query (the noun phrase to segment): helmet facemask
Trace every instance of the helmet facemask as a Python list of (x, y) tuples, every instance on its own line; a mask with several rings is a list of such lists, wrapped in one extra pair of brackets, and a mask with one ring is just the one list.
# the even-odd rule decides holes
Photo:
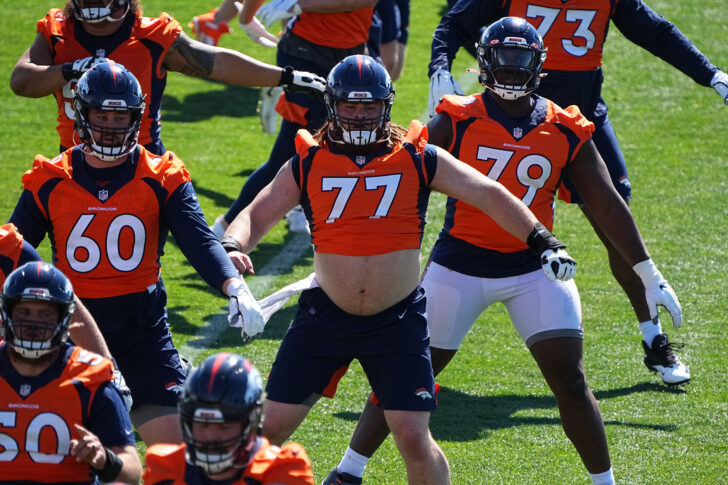
[[(329, 126), (329, 138), (335, 142), (360, 147), (367, 146), (377, 142), (388, 140), (391, 132), (390, 127), (390, 120), (391, 104), (384, 100), (361, 101), (347, 100), (331, 101), (327, 100), (330, 121)], [(372, 105), (376, 104), (380, 105), (380, 113), (375, 117), (345, 117), (340, 114), (339, 103), (358, 103)]]
[[(129, 10), (129, 0), (72, 0), (72, 8), (74, 16), (77, 20), (92, 23), (99, 23), (104, 21), (117, 22), (124, 19)], [(112, 15), (121, 8), (125, 8), (123, 15), (119, 16)]]
[(137, 108), (129, 110), (122, 108), (101, 109), (100, 111), (117, 112), (131, 112), (131, 118), (128, 127), (108, 127), (93, 123), (89, 116), (89, 106), (84, 106), (77, 98), (74, 102), (74, 110), (78, 126), (77, 131), (83, 143), (91, 150), (92, 154), (101, 160), (109, 162), (115, 161), (131, 152), (137, 143), (141, 122), (142, 109)]

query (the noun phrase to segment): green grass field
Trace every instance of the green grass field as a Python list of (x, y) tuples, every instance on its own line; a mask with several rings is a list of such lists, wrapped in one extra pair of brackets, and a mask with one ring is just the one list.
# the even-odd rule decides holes
[[(725, 150), (728, 128), (728, 110), (712, 89), (702, 87), (668, 65), (625, 40), (614, 27), (606, 44), (604, 93), (630, 169), (634, 193), (632, 209), (654, 260), (677, 292), (684, 308), (684, 328), (673, 330), (666, 315), (663, 326), (673, 340), (687, 343), (681, 358), (690, 368), (693, 380), (684, 388), (668, 389), (644, 368), (638, 328), (629, 304), (610, 273), (603, 248), (579, 210), (559, 203), (555, 231), (579, 263), (578, 283), (583, 307), (587, 375), (605, 419), (615, 474), (620, 484), (716, 484), (728, 482), (728, 387), (726, 383), (726, 304), (728, 155)], [(453, 483), (552, 484), (589, 484), (579, 457), (562, 431), (555, 401), (526, 349), (511, 326), (503, 306), (489, 308), (472, 331), (455, 360), (441, 376), (440, 408), (431, 417), (431, 431), (449, 459)], [(276, 137), (262, 133), (255, 110), (259, 89), (221, 85), (171, 73), (163, 104), (163, 141), (187, 163), (209, 223), (233, 201), (248, 174), (265, 160)], [(59, 143), (55, 131), (55, 102), (52, 98), (32, 99), (15, 97), (7, 85), (13, 65), (35, 36), (35, 21), (61, 1), (4, 2), (4, 40), (0, 45), (0, 97), (4, 130), (0, 135), (0, 209), (7, 220), (22, 189), (20, 177), (36, 153), (55, 154)], [(262, 337), (243, 345), (236, 330), (224, 328), (225, 299), (204, 284), (170, 239), (162, 268), (169, 293), (170, 321), (176, 343), (198, 363), (214, 352), (229, 351), (247, 355), (266, 375), (294, 310), (293, 301), (272, 319)], [(293, 437), (308, 449), (319, 482), (337, 462), (344, 451), (369, 388), (359, 365), (354, 364), (341, 384), (335, 400), (321, 400)], [(404, 125), (425, 113), (429, 82), (426, 75), (432, 35), (444, 0), (413, 0), (411, 34), (404, 74), (397, 84), (393, 120)], [(649, 5), (676, 24), (718, 66), (728, 69), (728, 17), (723, 0), (706, 0), (697, 4), (672, 0), (651, 0)], [(283, 249), (300, 244), (281, 222), (264, 240), (252, 256), (260, 275), (247, 278), (257, 297), (312, 272), (312, 252), (280, 254)], [(371, 460), (365, 483), (406, 484), (404, 466), (391, 438)], [(204, 2), (144, 0), (145, 13), (155, 16), (164, 9), (184, 24), (195, 15), (216, 5), (214, 0)], [(273, 63), (274, 52), (252, 43), (235, 24), (232, 32), (220, 44)], [(443, 198), (432, 197), (423, 255), (428, 253), (442, 222)], [(475, 90), (474, 75), (465, 72), (475, 61), (462, 52), (452, 72)], [(47, 241), (41, 247), (42, 256), (51, 257)]]

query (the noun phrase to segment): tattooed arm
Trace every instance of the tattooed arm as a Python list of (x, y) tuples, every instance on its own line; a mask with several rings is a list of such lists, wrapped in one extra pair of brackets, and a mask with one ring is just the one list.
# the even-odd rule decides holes
[(277, 86), (281, 79), (282, 68), (262, 62), (236, 51), (219, 47), (205, 45), (188, 37), (185, 33), (181, 33), (177, 40), (172, 44), (164, 58), (163, 67), (170, 71), (176, 71), (191, 76), (212, 79), (226, 83), (249, 86)]

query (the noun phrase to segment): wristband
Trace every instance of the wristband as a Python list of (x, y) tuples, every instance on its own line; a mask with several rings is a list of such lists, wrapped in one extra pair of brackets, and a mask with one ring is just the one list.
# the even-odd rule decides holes
[(240, 244), (234, 237), (230, 236), (224, 236), (220, 241), (223, 248), (227, 253), (234, 251), (242, 252), (242, 248)]
[(70, 81), (74, 76), (73, 62), (67, 62), (61, 65), (61, 71), (64, 78), (66, 81)]
[(292, 66), (287, 66), (283, 68), (278, 86), (287, 86), (293, 83), (294, 77), (293, 75), (294, 69)]
[(101, 482), (113, 482), (119, 475), (123, 467), (123, 462), (111, 449), (104, 447), (106, 455), (106, 460), (104, 468), (102, 470), (96, 471), (96, 475)]
[(526, 243), (531, 250), (540, 255), (545, 251), (552, 248), (553, 250), (565, 248), (566, 246), (557, 239), (543, 224), (539, 222), (535, 225), (533, 230), (527, 238)]

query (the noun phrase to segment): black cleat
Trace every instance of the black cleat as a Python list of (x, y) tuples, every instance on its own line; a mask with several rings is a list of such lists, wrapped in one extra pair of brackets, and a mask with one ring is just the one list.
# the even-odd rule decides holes
[(358, 485), (362, 484), (362, 479), (354, 476), (347, 473), (340, 473), (336, 466), (327, 476), (322, 482), (321, 485)]
[(642, 343), (645, 354), (644, 362), (649, 370), (660, 373), (663, 382), (669, 386), (674, 386), (687, 383), (690, 379), (690, 373), (688, 369), (679, 359), (674, 353), (674, 349), (681, 348), (685, 345), (669, 342), (667, 334), (658, 334), (652, 341), (651, 348), (646, 345), (643, 339)]

